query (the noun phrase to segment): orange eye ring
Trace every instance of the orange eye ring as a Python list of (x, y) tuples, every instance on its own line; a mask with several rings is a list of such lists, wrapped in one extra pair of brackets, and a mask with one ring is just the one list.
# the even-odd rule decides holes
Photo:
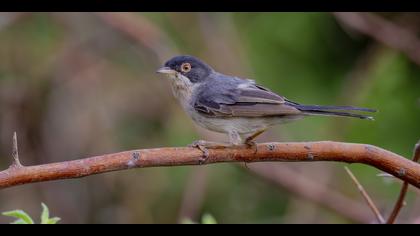
[(191, 70), (191, 64), (189, 63), (183, 63), (181, 66), (181, 68), (182, 72), (187, 73)]

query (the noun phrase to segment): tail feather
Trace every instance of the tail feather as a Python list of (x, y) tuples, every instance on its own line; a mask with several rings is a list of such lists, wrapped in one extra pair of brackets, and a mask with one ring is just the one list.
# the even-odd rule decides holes
[(357, 118), (364, 119), (374, 120), (372, 116), (363, 115), (354, 113), (346, 112), (347, 111), (355, 111), (372, 112), (376, 112), (376, 110), (374, 109), (364, 108), (349, 106), (331, 106), (309, 105), (304, 105), (300, 104), (290, 101), (286, 101), (288, 105), (292, 106), (300, 110), (306, 114), (310, 115), (311, 114), (323, 115), (332, 116), (338, 116), (353, 117)]
[(368, 108), (364, 108), (349, 106), (329, 106), (311, 105), (297, 105), (296, 108), (304, 110), (334, 110), (353, 111), (357, 111), (372, 112), (376, 112), (376, 110)]
[(358, 114), (346, 112), (325, 111), (320, 110), (311, 110), (307, 111), (303, 111), (304, 113), (309, 115), (314, 114), (318, 115), (335, 116), (353, 117), (357, 118), (370, 120), (374, 120), (375, 119), (371, 116), (369, 116)]

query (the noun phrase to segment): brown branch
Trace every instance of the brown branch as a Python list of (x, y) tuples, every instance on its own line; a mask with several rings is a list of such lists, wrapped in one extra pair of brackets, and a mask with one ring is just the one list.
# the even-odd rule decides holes
[(382, 224), (385, 223), (384, 217), (382, 215), (364, 188), (360, 183), (355, 176), (350, 170), (349, 168), (345, 167), (346, 172), (347, 172), (352, 180), (355, 184), (370, 208), (372, 210), (378, 221), (378, 222)]
[[(404, 181), (402, 188), (401, 188), (399, 196), (397, 202), (396, 202), (392, 212), (391, 213), (386, 223), (389, 224), (393, 224), (395, 221), (400, 211), (404, 204), (404, 200), (408, 189), (408, 182), (406, 181)], [(414, 162), (418, 162), (420, 158), (420, 140), (415, 146), (413, 156), (413, 160)]]
[[(211, 149), (206, 164), (225, 162), (256, 162), (279, 161), (333, 161), (351, 163), (363, 163), (377, 168), (391, 174), (420, 188), (420, 164), (416, 163), (396, 154), (371, 145), (322, 141), (319, 142), (266, 143), (257, 145), (259, 151), (243, 147), (219, 149)], [(10, 168), (0, 172), (0, 188), (9, 187), (22, 184), (62, 179), (77, 178), (112, 171), (134, 168), (166, 166), (198, 165), (202, 157), (202, 152), (195, 148), (184, 147), (176, 148), (162, 148), (135, 150), (92, 157), (84, 159), (34, 166), (26, 166), (14, 169)]]
[(411, 31), (407, 28), (391, 21), (389, 21), (379, 16), (370, 13), (340, 12), (335, 12), (334, 15), (339, 21), (347, 26), (380, 42), (390, 47), (400, 51), (407, 55), (414, 63), (420, 65), (420, 39)]

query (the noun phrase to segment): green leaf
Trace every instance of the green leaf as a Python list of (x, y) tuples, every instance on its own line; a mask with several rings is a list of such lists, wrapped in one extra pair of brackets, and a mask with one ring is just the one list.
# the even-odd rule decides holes
[[(13, 210), (15, 211), (2, 212), (3, 215), (17, 218), (18, 219), (11, 223), (12, 224), (34, 224), (34, 222), (30, 216), (25, 212), (22, 210)], [(43, 209), (41, 215), (41, 224), (55, 224), (59, 221), (61, 220), (61, 219), (57, 217), (49, 218), (49, 210), (47, 206), (43, 203), (41, 203)]]
[(11, 223), (14, 224), (34, 224), (34, 222), (30, 216), (25, 212), (22, 210), (15, 210), (6, 212), (1, 213), (5, 216), (8, 216), (17, 218), (19, 220), (17, 220)]
[[(217, 224), (216, 220), (215, 219), (212, 215), (208, 214), (204, 214), (202, 217), (201, 222), (201, 224)], [(188, 218), (184, 218), (183, 220), (182, 218), (181, 224), (197, 224), (197, 222), (195, 222)]]
[(26, 222), (21, 219), (17, 219), (19, 220), (16, 220), (10, 224), (28, 224)]
[(49, 210), (47, 206), (43, 203), (41, 203), (42, 207), (41, 220), (41, 224), (46, 224), (48, 222), (49, 218)]
[(61, 219), (57, 217), (49, 218), (49, 210), (47, 206), (43, 203), (41, 203), (43, 209), (41, 215), (41, 224), (55, 224)]
[(49, 219), (48, 220), (45, 224), (55, 224), (62, 219), (58, 217), (54, 217)]
[(202, 224), (217, 224), (217, 222), (213, 216), (209, 214), (204, 214), (202, 218)]

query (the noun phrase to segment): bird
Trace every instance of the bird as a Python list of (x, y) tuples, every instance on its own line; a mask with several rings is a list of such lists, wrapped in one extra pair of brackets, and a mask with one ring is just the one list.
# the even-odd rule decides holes
[(350, 117), (362, 119), (373, 120), (372, 116), (363, 115), (354, 112), (377, 112), (373, 109), (349, 106), (338, 106), (304, 105), (293, 101), (258, 84), (254, 80), (241, 78), (220, 73), (203, 61), (193, 56), (187, 55), (178, 55), (166, 61), (156, 72), (165, 75), (169, 78), (173, 94), (180, 103), (184, 110), (195, 123), (204, 128), (215, 132), (227, 134), (229, 138), (229, 143), (212, 142), (203, 140), (194, 141), (191, 146), (198, 148), (204, 152), (203, 162), (208, 156), (208, 148), (215, 148), (245, 145), (249, 147), (257, 147), (254, 139), (272, 126), (296, 120), (310, 116), (329, 116)]

